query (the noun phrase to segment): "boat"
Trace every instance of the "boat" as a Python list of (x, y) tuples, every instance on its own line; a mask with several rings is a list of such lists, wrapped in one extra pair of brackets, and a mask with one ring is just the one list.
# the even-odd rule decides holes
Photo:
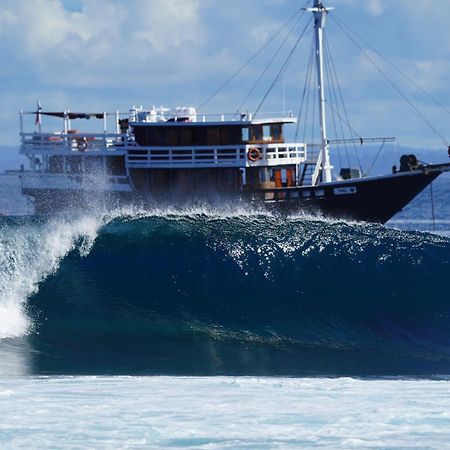
[[(155, 204), (177, 204), (212, 202), (231, 202), (247, 205), (262, 205), (266, 208), (283, 212), (319, 214), (331, 217), (381, 223), (387, 222), (439, 176), (450, 169), (450, 163), (423, 164), (413, 155), (403, 155), (399, 167), (382, 176), (366, 176), (359, 169), (345, 168), (336, 176), (330, 158), (330, 148), (341, 143), (328, 137), (326, 107), (327, 98), (324, 63), (324, 30), (326, 19), (332, 8), (327, 8), (321, 0), (314, 0), (312, 7), (305, 10), (312, 13), (314, 32), (314, 56), (319, 117), (320, 143), (313, 145), (302, 142), (287, 142), (285, 129), (299, 121), (292, 113), (268, 114), (243, 112), (238, 114), (205, 114), (192, 107), (178, 107), (173, 110), (162, 107), (133, 107), (127, 112), (98, 112), (44, 111), (39, 104), (36, 111), (20, 112), (21, 136), (20, 153), (28, 157), (30, 168), (21, 174), (23, 194), (33, 198), (36, 214), (48, 214), (71, 208), (83, 208), (98, 201), (105, 201), (110, 204), (137, 204), (144, 207)], [(42, 126), (43, 117), (62, 120), (58, 131), (44, 132)], [(79, 125), (93, 121), (103, 124), (102, 132), (82, 131)], [(35, 118), (36, 131), (26, 132), (23, 125), (29, 115)], [(389, 138), (372, 138), (371, 142), (387, 142)], [(110, 132), (110, 121), (114, 124)]]

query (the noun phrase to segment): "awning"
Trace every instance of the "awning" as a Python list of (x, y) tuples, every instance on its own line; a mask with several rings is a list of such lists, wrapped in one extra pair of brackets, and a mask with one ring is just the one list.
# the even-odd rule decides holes
[(38, 115), (42, 115), (55, 117), (62, 118), (67, 118), (71, 120), (76, 119), (89, 119), (93, 118), (98, 119), (104, 119), (105, 114), (103, 113), (76, 113), (68, 112), (70, 113), (60, 112), (46, 112), (38, 111), (34, 114)]

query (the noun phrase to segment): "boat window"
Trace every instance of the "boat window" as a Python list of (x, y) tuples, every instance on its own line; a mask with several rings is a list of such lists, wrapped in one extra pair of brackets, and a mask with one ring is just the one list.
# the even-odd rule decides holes
[(273, 141), (280, 141), (282, 138), (282, 128), (281, 124), (273, 124), (269, 127), (271, 128), (270, 133)]
[(59, 173), (63, 172), (63, 156), (62, 156), (56, 155), (58, 156), (49, 156), (48, 162), (49, 168), (49, 172), (54, 173)]
[(271, 136), (271, 129), (270, 125), (264, 125), (263, 128), (263, 140), (266, 141), (271, 141), (272, 137)]
[(250, 140), (253, 141), (262, 141), (263, 139), (263, 127), (261, 126), (252, 126), (250, 130)]
[(249, 129), (248, 127), (244, 127), (243, 129), (242, 127), (242, 141), (244, 142), (248, 142), (249, 140), (250, 135), (249, 133)]

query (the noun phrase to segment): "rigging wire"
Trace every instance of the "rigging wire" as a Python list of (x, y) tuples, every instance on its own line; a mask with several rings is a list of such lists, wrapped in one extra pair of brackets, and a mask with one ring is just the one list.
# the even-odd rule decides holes
[[(325, 64), (328, 84), (331, 89), (331, 94), (330, 98), (331, 110), (333, 109), (333, 102), (337, 105), (337, 109), (339, 112), (339, 103), (337, 99), (336, 88), (332, 74), (331, 69), (331, 65), (330, 60), (331, 56), (326, 47), (325, 48)], [(336, 114), (333, 113), (332, 116), (335, 133), (336, 140), (339, 136), (336, 123)], [(349, 168), (350, 166), (350, 161), (348, 152), (348, 148), (346, 142), (344, 142), (344, 147), (346, 157)], [(344, 132), (344, 128), (342, 124), (342, 120), (339, 120), (340, 129), (341, 133), (342, 140), (346, 141), (345, 140), (346, 137)], [(338, 146), (336, 147), (340, 166), (342, 169), (342, 160), (340, 150)]]
[(376, 54), (382, 59), (390, 66), (402, 76), (406, 79), (415, 87), (421, 92), (431, 101), (450, 115), (450, 109), (445, 106), (441, 103), (422, 87), (407, 74), (397, 67), (394, 63), (390, 61), (380, 52), (359, 34), (353, 30), (338, 17), (334, 16), (334, 19), (340, 22), (343, 27), (347, 28), (347, 30), (353, 34), (359, 39)]
[(237, 109), (235, 114), (239, 114), (243, 107), (247, 101), (252, 95), (263, 78), (275, 60), (280, 54), (281, 51), (299, 23), (303, 17), (306, 11), (302, 11), (304, 12), (298, 17), (293, 26), (292, 26), (279, 47), (278, 47), (273, 56), (269, 61), (261, 74), (254, 84), (249, 92)]
[[(330, 99), (331, 104), (336, 101), (336, 96), (334, 83), (332, 81), (330, 71), (330, 67), (328, 61), (328, 56), (325, 52), (325, 64), (326, 72), (325, 72), (327, 79), (328, 86), (331, 88), (331, 92)], [(332, 113), (332, 119), (334, 131), (335, 139), (339, 138), (336, 121), (336, 115)], [(342, 162), (341, 153), (338, 145), (336, 148), (339, 162), (339, 166), (342, 167)], [(345, 135), (342, 133), (341, 137), (345, 140)], [(346, 143), (344, 144), (346, 151), (347, 149)], [(342, 129), (342, 121), (341, 124), (341, 131)]]
[(433, 231), (436, 231), (436, 227), (435, 210), (434, 194), (433, 189), (433, 184), (431, 181), (430, 185), (430, 189), (431, 205), (432, 221), (433, 227)]
[[(305, 80), (306, 97), (305, 108), (303, 129), (302, 142), (306, 142), (307, 119), (309, 112), (310, 98), (312, 90), (311, 86), (313, 73), (313, 59), (314, 55), (315, 41), (313, 37), (312, 42), (310, 60), (306, 79)], [(298, 128), (300, 125), (300, 120), (298, 123)], [(303, 110), (303, 104), (301, 108)]]
[(369, 176), (376, 163), (385, 145), (386, 141), (383, 141), (382, 144), (375, 157), (366, 175)]
[(389, 77), (374, 60), (368, 54), (363, 48), (339, 22), (335, 20), (335, 22), (339, 27), (347, 36), (353, 43), (361, 52), (365, 57), (376, 69), (382, 76), (391, 86), (403, 99), (410, 107), (429, 127), (441, 140), (448, 149), (449, 143), (445, 138), (436, 128), (414, 104), (407, 96)]
[(283, 73), (284, 73), (290, 62), (294, 53), (298, 46), (300, 42), (303, 38), (313, 18), (311, 18), (307, 23), (301, 34), (295, 43), (295, 44), (285, 60), (280, 70), (269, 88), (261, 101), (258, 106), (253, 116), (256, 117), (262, 106), (265, 102), (268, 96), (276, 84)]
[[(350, 124), (349, 116), (344, 100), (336, 68), (332, 54), (330, 45), (326, 33), (324, 32), (325, 47), (330, 59), (331, 64), (331, 68), (335, 78), (340, 100), (341, 101), (347, 125), (349, 130), (350, 136), (356, 137), (360, 137), (360, 134), (354, 131)], [(355, 143), (353, 143), (353, 148), (357, 161), (359, 169), (363, 172), (362, 166), (358, 151), (356, 147)], [(349, 161), (348, 154), (347, 156)]]
[(302, 12), (309, 2), (308, 0), (303, 7), (298, 9), (295, 13), (277, 32), (273, 34), (261, 48), (246, 62), (230, 77), (215, 90), (197, 109), (199, 111), (205, 106), (223, 90), (227, 86), (246, 68), (277, 38), (289, 25), (299, 14), (303, 14)]
[(298, 115), (296, 129), (295, 138), (295, 142), (297, 142), (299, 133), (301, 120), (303, 115), (303, 108), (305, 104), (305, 100), (309, 85), (310, 81), (311, 73), (313, 66), (312, 62), (314, 53), (314, 40), (312, 40), (312, 43), (309, 56), (308, 61), (305, 79), (299, 113)]

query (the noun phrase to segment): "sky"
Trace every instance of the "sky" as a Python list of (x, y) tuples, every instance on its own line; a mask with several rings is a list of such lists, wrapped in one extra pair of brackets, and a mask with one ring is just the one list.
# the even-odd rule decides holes
[[(44, 110), (67, 110), (79, 112), (128, 111), (131, 106), (198, 106), (250, 58), (305, 4), (306, 0), (2, 0), (0, 12), (0, 105), (0, 146), (18, 146), (19, 110), (35, 110), (38, 98)], [(450, 28), (448, 24), (449, 0), (329, 0), (329, 5), (334, 7), (327, 24), (327, 33), (352, 128), (361, 136), (396, 136), (401, 146), (443, 149), (446, 139), (450, 140), (450, 114), (433, 103), (397, 72), (382, 66), (430, 124), (421, 119), (342, 32), (333, 16), (344, 22), (450, 111), (450, 87), (448, 82), (450, 67)], [(271, 44), (217, 96), (203, 108), (203, 112), (235, 112), (274, 54), (278, 55), (243, 110), (254, 111), (307, 22), (306, 12), (281, 51), (277, 51), (280, 39)], [(293, 110), (295, 115), (299, 110), (311, 39), (308, 33), (294, 54), (286, 72), (269, 95), (263, 109), (270, 111)], [(384, 62), (364, 44), (363, 49), (381, 66)], [(53, 122), (43, 125), (57, 128), (61, 124)], [(32, 120), (28, 125), (28, 131), (35, 131)], [(440, 138), (431, 128), (436, 128), (445, 140)]]

